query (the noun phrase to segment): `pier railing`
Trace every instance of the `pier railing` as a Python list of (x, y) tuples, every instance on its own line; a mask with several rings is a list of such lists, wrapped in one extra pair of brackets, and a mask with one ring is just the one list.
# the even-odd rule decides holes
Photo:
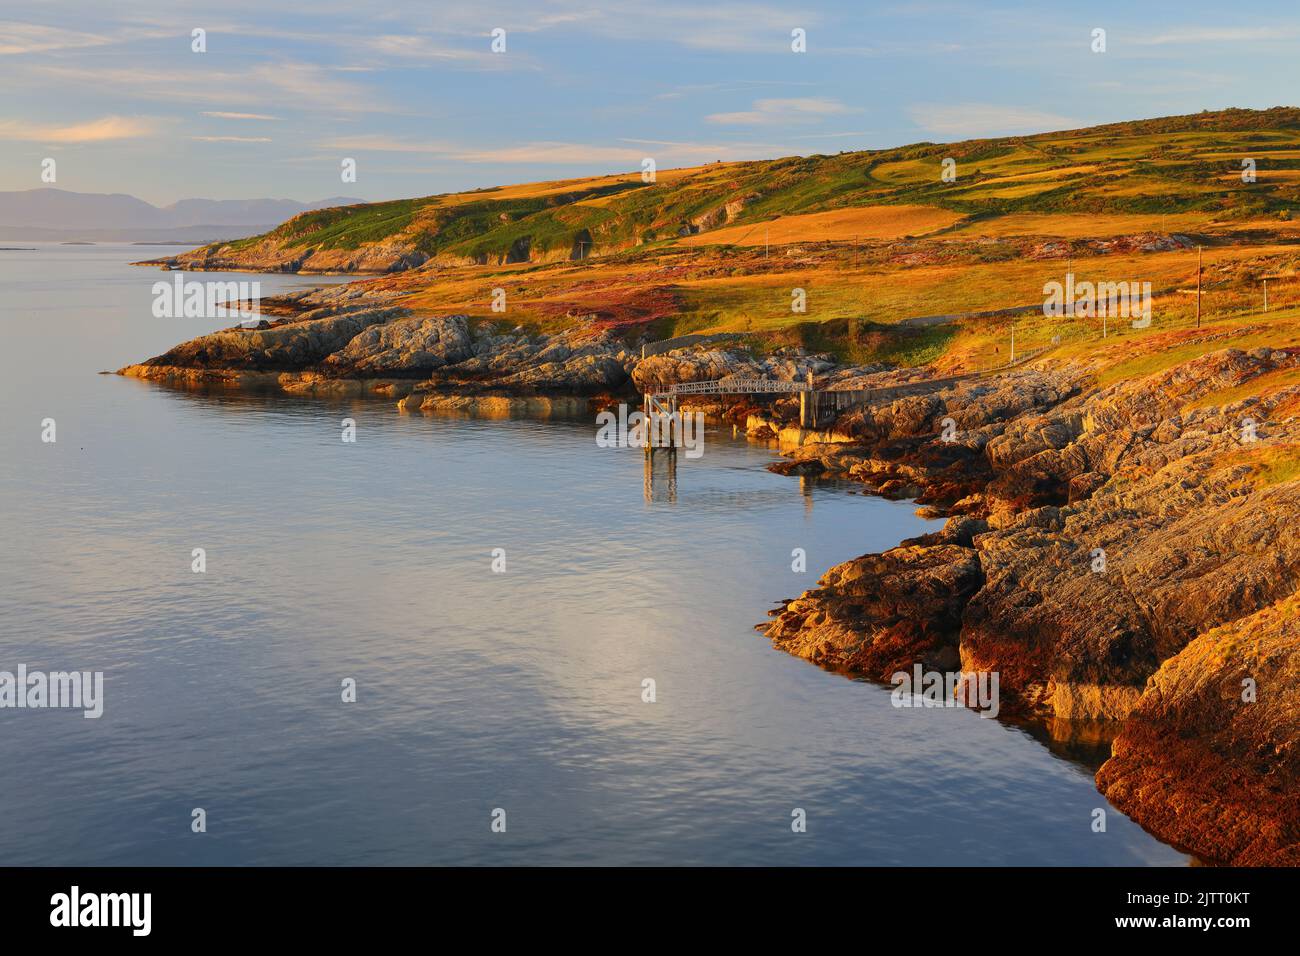
[(657, 395), (718, 394), (742, 394), (793, 393), (811, 391), (813, 387), (806, 382), (777, 380), (773, 379), (724, 379), (712, 381), (700, 381), (651, 386), (646, 394)]
[(677, 409), (677, 401), (680, 396), (708, 394), (798, 394), (800, 398), (800, 426), (815, 429), (828, 413), (840, 413), (867, 404), (890, 401), (910, 395), (928, 392), (949, 386), (964, 380), (988, 377), (1027, 363), (1051, 350), (1055, 345), (1049, 345), (1022, 354), (1006, 364), (981, 372), (971, 372), (946, 377), (872, 388), (814, 389), (811, 372), (804, 380), (786, 380), (751, 378), (731, 378), (717, 380), (645, 385), (646, 413), (673, 414)]

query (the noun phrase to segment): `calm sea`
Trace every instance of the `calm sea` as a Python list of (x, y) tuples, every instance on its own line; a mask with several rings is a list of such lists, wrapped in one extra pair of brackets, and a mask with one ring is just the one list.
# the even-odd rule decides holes
[[(797, 595), (833, 564), (931, 528), (908, 507), (766, 472), (774, 452), (710, 430), (703, 458), (679, 462), (674, 497), (660, 479), (647, 499), (640, 451), (596, 448), (594, 421), (476, 420), (401, 414), (391, 404), (188, 393), (100, 374), (228, 322), (153, 318), (150, 287), (163, 274), (127, 264), (168, 250), (128, 245), (44, 246), (0, 253), (4, 457), (0, 458), (0, 669), (103, 671), (104, 715), (95, 721), (68, 710), (0, 709), (0, 864), (752, 864), (1180, 864), (1187, 861), (1105, 805), (1084, 762), (1053, 752), (1024, 730), (962, 710), (895, 710), (887, 688), (843, 678), (776, 651), (751, 628), (777, 599)], [(258, 280), (266, 294), (330, 279), (203, 275)], [(791, 572), (792, 549), (807, 551), (808, 573)], [(42, 419), (56, 419), (57, 442), (41, 442)], [(356, 443), (339, 440), (345, 417), (357, 421)], [(1093, 809), (1108, 810), (1106, 833), (1092, 832)], [(206, 550), (206, 573), (191, 571), (193, 548)], [(191, 832), (194, 809), (205, 810), (207, 833)], [(794, 809), (806, 812), (807, 832), (791, 832)], [(343, 681), (356, 681), (356, 703), (341, 701)], [(492, 572), (495, 548), (505, 549), (506, 572)], [(505, 810), (506, 832), (491, 831), (494, 810)], [(642, 702), (644, 680), (654, 680), (655, 703)]]

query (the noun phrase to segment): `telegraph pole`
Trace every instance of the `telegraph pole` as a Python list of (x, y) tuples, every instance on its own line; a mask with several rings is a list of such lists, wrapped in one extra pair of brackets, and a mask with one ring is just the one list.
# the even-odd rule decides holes
[(1197, 286), (1196, 313), (1196, 328), (1201, 329), (1201, 302), (1202, 280), (1202, 247), (1198, 245), (1198, 263)]
[(1264, 310), (1266, 313), (1268, 310), (1268, 302), (1267, 281), (1267, 277), (1264, 277), (1263, 282)]

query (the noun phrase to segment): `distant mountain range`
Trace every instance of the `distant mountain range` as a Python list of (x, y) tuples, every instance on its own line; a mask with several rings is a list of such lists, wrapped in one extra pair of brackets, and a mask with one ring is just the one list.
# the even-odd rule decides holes
[(338, 196), (308, 203), (282, 199), (225, 200), (185, 199), (161, 208), (129, 195), (73, 192), (49, 187), (29, 190), (0, 192), (0, 239), (68, 241), (136, 241), (213, 242), (262, 233), (300, 213), (324, 208), (357, 204), (363, 200)]

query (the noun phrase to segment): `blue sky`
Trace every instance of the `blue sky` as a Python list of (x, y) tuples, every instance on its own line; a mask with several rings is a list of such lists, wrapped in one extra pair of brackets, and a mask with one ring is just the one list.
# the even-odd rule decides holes
[[(45, 0), (0, 11), (0, 189), (39, 188), (42, 158), (56, 158), (59, 189), (127, 193), (161, 204), (188, 197), (317, 199), (341, 194), (376, 200), (508, 183), (637, 170), (648, 155), (662, 168), (722, 160), (766, 158), (1055, 129), (1211, 109), (1300, 104), (1300, 6), (1295, 3), (1095, 3), (1058, 4), (884, 3), (651, 2), (647, 0), (488, 0), (473, 3), (266, 0), (193, 3), (182, 0)], [(339, 181), (343, 157), (357, 160), (357, 182)], [(191, 52), (192, 29), (207, 30), (207, 53)], [(807, 53), (791, 52), (791, 30), (806, 30)], [(506, 30), (506, 52), (491, 52), (491, 31)], [(1092, 52), (1092, 30), (1106, 29), (1106, 53)]]

